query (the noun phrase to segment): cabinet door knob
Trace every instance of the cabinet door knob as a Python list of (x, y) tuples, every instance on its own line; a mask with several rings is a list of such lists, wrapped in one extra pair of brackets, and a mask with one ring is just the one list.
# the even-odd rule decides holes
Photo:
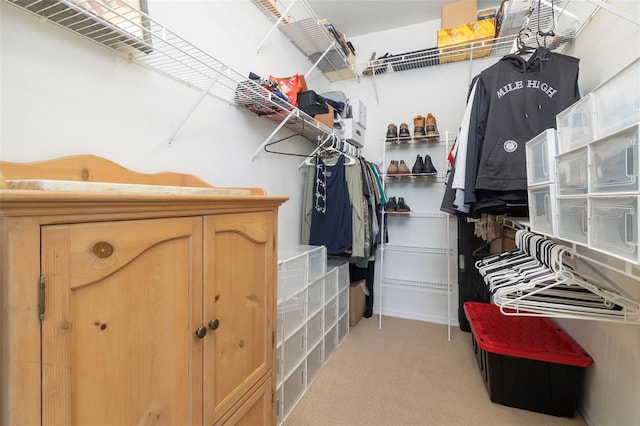
[(220, 323), (218, 319), (215, 319), (209, 322), (209, 326), (212, 330), (216, 330), (219, 326)]
[(200, 326), (202, 327), (198, 327), (195, 332), (196, 336), (201, 339), (205, 337), (207, 333), (207, 331), (206, 327)]

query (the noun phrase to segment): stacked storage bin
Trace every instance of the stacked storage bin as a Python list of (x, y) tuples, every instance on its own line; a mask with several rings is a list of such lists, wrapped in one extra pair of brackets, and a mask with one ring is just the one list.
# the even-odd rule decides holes
[(640, 183), (638, 169), (640, 165), (638, 142), (640, 130), (640, 60), (636, 61), (592, 92), (557, 115), (557, 132), (550, 128), (529, 141), (526, 146), (530, 220), (532, 231), (581, 245), (638, 264), (640, 260), (638, 245)]
[(503, 315), (497, 305), (475, 302), (466, 302), (463, 307), (471, 326), (473, 350), (487, 391), (492, 401), (504, 405), (557, 416), (573, 417), (578, 394), (583, 378), (585, 368), (590, 366), (593, 360), (571, 337), (561, 330), (549, 318)]
[(277, 423), (281, 424), (317, 376), (319, 372), (349, 333), (349, 271), (347, 263), (327, 267), (326, 247), (320, 246), (309, 246), (301, 245), (292, 247), (280, 247), (278, 267), (277, 366)]
[(556, 134), (555, 129), (548, 129), (526, 143), (529, 214), (531, 230), (538, 233), (552, 237), (556, 236), (557, 223), (555, 211), (556, 207), (555, 203), (556, 195), (555, 172)]
[(638, 169), (640, 165), (638, 145), (640, 125), (640, 59), (636, 61), (575, 104), (557, 116), (558, 140), (558, 154), (556, 158), (557, 200), (557, 237), (638, 264), (640, 260), (638, 246), (638, 216), (640, 189)]

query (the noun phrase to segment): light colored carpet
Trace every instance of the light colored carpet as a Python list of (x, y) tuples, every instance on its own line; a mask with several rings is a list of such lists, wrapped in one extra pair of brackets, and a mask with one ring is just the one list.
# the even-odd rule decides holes
[(573, 419), (557, 417), (509, 407), (491, 402), (485, 388), (473, 353), (470, 334), (453, 327), (451, 341), (447, 340), (447, 326), (383, 316), (382, 329), (378, 329), (378, 316), (362, 320), (350, 330), (350, 334), (337, 350), (306, 393), (286, 419), (285, 426), (340, 425), (356, 426), (395, 425), (587, 425), (578, 412)]

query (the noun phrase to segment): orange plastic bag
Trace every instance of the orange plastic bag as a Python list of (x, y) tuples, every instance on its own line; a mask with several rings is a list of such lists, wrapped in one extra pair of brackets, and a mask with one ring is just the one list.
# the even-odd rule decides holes
[(297, 95), (301, 92), (306, 90), (306, 83), (303, 76), (297, 74), (289, 77), (280, 78), (271, 76), (270, 75), (269, 80), (276, 82), (280, 91), (288, 98), (290, 103), (294, 106), (298, 107), (297, 99)]

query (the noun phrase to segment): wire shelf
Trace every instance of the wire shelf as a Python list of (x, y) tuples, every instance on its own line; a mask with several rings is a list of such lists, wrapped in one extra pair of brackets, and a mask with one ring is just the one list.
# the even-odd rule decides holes
[(327, 22), (320, 20), (306, 0), (251, 0), (267, 17), (304, 55), (320, 69), (330, 81), (335, 81), (354, 78), (355, 74), (349, 61), (349, 50), (339, 33)]
[(75, 33), (151, 69), (231, 104), (244, 108), (277, 122), (286, 121), (284, 126), (315, 142), (321, 136), (333, 134), (333, 130), (306, 114), (255, 81), (246, 77), (174, 33), (151, 18), (143, 11), (134, 8), (124, 2), (99, 2), (87, 0), (6, 0), (5, 1), (43, 19)]
[(449, 284), (437, 282), (432, 282), (412, 280), (392, 278), (384, 278), (384, 282), (385, 286), (410, 287), (430, 290), (438, 292), (442, 292), (447, 293), (451, 291)]
[(441, 254), (446, 255), (451, 253), (451, 250), (446, 248), (438, 248), (422, 246), (412, 245), (403, 245), (389, 244), (385, 244), (384, 247), (385, 250), (393, 251), (410, 252), (414, 253), (435, 254)]
[(418, 212), (414, 211), (408, 212), (394, 212), (384, 211), (384, 214), (392, 216), (400, 216), (416, 218), (431, 218), (446, 219), (450, 218), (450, 215), (440, 212)]
[[(379, 59), (354, 65), (357, 76), (374, 76), (389, 73), (490, 57), (499, 57), (516, 51), (519, 37), (526, 46), (533, 47), (546, 44), (549, 49), (562, 51), (568, 42), (573, 41), (598, 9), (597, 5), (588, 0), (541, 0), (539, 9), (512, 10), (507, 9), (499, 34), (496, 38), (480, 41), (472, 41), (448, 47), (426, 49), (419, 51), (396, 55), (383, 59)], [(555, 35), (543, 38), (538, 31), (547, 32), (552, 30)], [(516, 2), (508, 2), (509, 6)]]

